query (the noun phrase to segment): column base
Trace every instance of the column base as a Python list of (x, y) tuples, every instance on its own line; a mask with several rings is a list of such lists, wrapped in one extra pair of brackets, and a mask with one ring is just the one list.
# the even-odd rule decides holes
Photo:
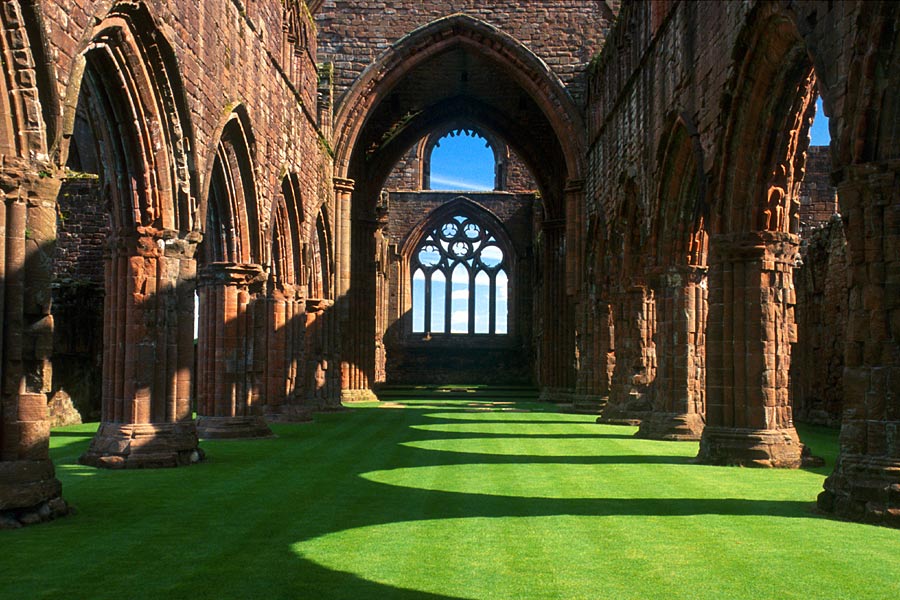
[(367, 402), (378, 402), (379, 398), (373, 390), (369, 389), (345, 389), (341, 391), (341, 401), (350, 403)]
[(198, 445), (197, 429), (193, 420), (174, 423), (125, 424), (121, 423), (102, 423), (94, 437), (87, 452), (80, 457), (79, 462), (85, 465), (102, 468), (164, 468), (190, 465), (204, 459), (204, 454)]
[(313, 420), (313, 412), (312, 408), (307, 406), (286, 405), (273, 408), (272, 412), (265, 412), (265, 418), (266, 422), (273, 423), (294, 423), (309, 422)]
[(574, 391), (569, 388), (554, 388), (546, 387), (540, 389), (539, 401), (557, 404), (565, 404), (574, 403)]
[(874, 457), (863, 455), (843, 455), (839, 457), (834, 471), (824, 482), (824, 490), (818, 496), (817, 504), (819, 509), (840, 518), (892, 527), (900, 528), (900, 458)]
[(611, 394), (610, 401), (603, 410), (596, 422), (603, 424), (638, 426), (643, 420), (652, 417), (652, 402), (648, 391), (641, 391), (632, 389), (626, 393), (620, 392)]
[(798, 468), (802, 466), (803, 447), (794, 427), (774, 430), (716, 427), (707, 426), (703, 431), (700, 443), (700, 450), (695, 462), (702, 464), (725, 466), (763, 467), (768, 468)]
[(269, 438), (275, 436), (262, 416), (234, 417), (224, 417), (198, 416), (196, 425), (198, 437), (202, 439), (250, 439)]
[(0, 461), (0, 529), (12, 529), (48, 521), (66, 515), (72, 510), (61, 497), (61, 483), (55, 477), (54, 468), (50, 460)]
[(572, 411), (579, 414), (592, 414), (597, 415), (601, 413), (608, 401), (608, 396), (604, 396), (584, 394), (573, 395), (572, 404)]
[(635, 434), (636, 438), (670, 441), (700, 441), (705, 425), (701, 415), (694, 413), (679, 414), (675, 413), (653, 413), (647, 418), (641, 421), (639, 430)]

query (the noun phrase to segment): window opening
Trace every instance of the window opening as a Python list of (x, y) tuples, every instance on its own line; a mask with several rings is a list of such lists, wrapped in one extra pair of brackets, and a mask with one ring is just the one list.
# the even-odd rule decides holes
[(508, 330), (508, 257), (495, 235), (479, 221), (468, 215), (458, 213), (440, 221), (428, 232), (411, 257), (412, 285), (412, 329), (414, 333), (490, 334), (506, 334)]
[(492, 191), (495, 186), (495, 157), (493, 149), (484, 138), (470, 130), (456, 130), (449, 133), (436, 142), (431, 152), (429, 182), (430, 189), (438, 190)]

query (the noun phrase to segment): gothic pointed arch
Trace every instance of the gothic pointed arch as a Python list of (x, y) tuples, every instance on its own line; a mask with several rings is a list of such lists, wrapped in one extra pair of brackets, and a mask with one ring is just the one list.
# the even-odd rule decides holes
[[(116, 2), (85, 35), (67, 90), (59, 158), (72, 169), (93, 172), (99, 175), (100, 195), (108, 207), (112, 229), (105, 263), (103, 353), (102, 423), (81, 462), (94, 466), (119, 468), (187, 465), (199, 459), (197, 433), (191, 416), (190, 396), (193, 374), (193, 308), (197, 242), (196, 197), (190, 124), (175, 52), (145, 3)], [(152, 436), (159, 445), (140, 447), (129, 443), (135, 437)]]
[(270, 228), (272, 232), (271, 248), (268, 259), (271, 264), (272, 272), (276, 285), (285, 285), (294, 286), (300, 283), (304, 266), (302, 252), (301, 236), (302, 226), (302, 199), (299, 180), (296, 174), (292, 173), (285, 176), (282, 182), (281, 191), (273, 204)]
[(696, 130), (688, 116), (682, 113), (669, 116), (669, 126), (658, 148), (659, 182), (652, 225), (651, 246), (656, 253), (649, 261), (649, 283), (654, 292), (655, 308), (654, 340), (657, 371), (654, 384), (653, 413), (641, 421), (638, 437), (671, 440), (698, 440), (704, 427), (705, 403), (705, 368), (706, 290), (708, 237), (706, 227), (708, 212), (704, 199), (703, 157)]
[(806, 44), (800, 35), (794, 15), (782, 5), (761, 2), (751, 10), (736, 43), (733, 57), (737, 66), (727, 87), (722, 106), (723, 129), (716, 195), (721, 204), (712, 211), (718, 219), (710, 224), (708, 341), (707, 416), (697, 460), (710, 464), (730, 464), (793, 468), (801, 466), (801, 446), (793, 420), (789, 377), (791, 345), (797, 341), (794, 311), (793, 271), (799, 248), (799, 187), (803, 176), (811, 122), (815, 114), (816, 77)]
[(484, 22), (464, 14), (456, 14), (435, 20), (405, 36), (382, 54), (361, 76), (340, 102), (335, 121), (336, 154), (335, 161), (336, 174), (341, 177), (352, 176), (351, 162), (366, 128), (371, 126), (373, 113), (412, 70), (454, 49), (461, 48), (480, 57), (507, 75), (521, 91), (520, 103), (524, 107), (534, 105), (535, 111), (545, 119), (562, 156), (558, 176), (561, 180), (582, 178), (584, 169), (584, 129), (580, 113), (570, 95), (554, 73), (528, 49), (509, 35)]
[[(117, 2), (87, 36), (66, 94), (62, 131), (61, 160), (70, 163), (84, 153), (94, 153), (100, 158), (95, 163), (110, 202), (114, 226), (118, 228), (149, 227), (186, 232), (198, 229), (196, 200), (197, 194), (191, 138), (191, 122), (174, 50), (143, 3)], [(89, 125), (84, 136), (75, 128), (79, 120)]]
[(657, 195), (655, 201), (655, 213), (652, 223), (651, 242), (655, 248), (655, 255), (650, 261), (661, 269), (670, 265), (691, 266), (705, 266), (708, 243), (707, 225), (709, 218), (709, 210), (705, 198), (705, 179), (703, 173), (703, 155), (696, 129), (685, 114), (670, 116), (670, 125), (659, 147), (657, 157), (659, 168)]
[(211, 166), (208, 171), (206, 201), (201, 207), (201, 214), (205, 223), (204, 234), (205, 258), (207, 262), (260, 263), (262, 258), (261, 236), (258, 203), (258, 193), (254, 161), (255, 141), (246, 107), (238, 105), (229, 114), (222, 125), (215, 149), (211, 154)]
[(307, 236), (306, 269), (307, 297), (317, 299), (334, 299), (334, 276), (335, 268), (333, 252), (333, 242), (327, 205), (322, 204), (317, 212), (315, 221), (311, 223)]
[(797, 28), (793, 16), (771, 3), (762, 3), (754, 9), (741, 36), (743, 43), (736, 44), (735, 59), (738, 65), (723, 101), (724, 134), (716, 196), (724, 203), (718, 209), (719, 221), (713, 225), (716, 233), (736, 233), (750, 231), (797, 233), (799, 229), (799, 187), (804, 170), (809, 128), (815, 113), (816, 78), (806, 45)]

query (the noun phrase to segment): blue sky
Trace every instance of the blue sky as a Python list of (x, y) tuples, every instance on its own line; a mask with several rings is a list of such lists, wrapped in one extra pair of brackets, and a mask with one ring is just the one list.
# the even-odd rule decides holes
[(817, 109), (816, 116), (811, 128), (811, 146), (821, 146), (830, 144), (830, 135), (828, 129), (828, 120), (823, 111), (822, 100), (819, 98), (816, 105)]
[(462, 134), (454, 137), (444, 136), (433, 151), (431, 159), (431, 190), (456, 190), (477, 191), (492, 190), (494, 183), (494, 163), (493, 154), (483, 138)]

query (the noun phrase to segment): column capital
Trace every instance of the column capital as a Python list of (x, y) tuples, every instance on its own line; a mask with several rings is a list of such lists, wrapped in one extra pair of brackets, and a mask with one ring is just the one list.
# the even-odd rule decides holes
[(794, 266), (799, 252), (799, 236), (791, 233), (763, 230), (729, 234), (720, 234), (712, 235), (710, 241), (710, 264), (716, 264), (763, 261), (777, 264)]
[(219, 285), (252, 288), (262, 287), (268, 279), (268, 275), (261, 265), (227, 262), (214, 262), (202, 266), (199, 273), (198, 286), (212, 286)]
[(585, 186), (585, 179), (581, 178), (575, 179), (567, 179), (564, 190), (567, 193), (583, 193)]
[(351, 179), (335, 177), (333, 179), (333, 185), (336, 192), (352, 193), (355, 188), (355, 181)]

